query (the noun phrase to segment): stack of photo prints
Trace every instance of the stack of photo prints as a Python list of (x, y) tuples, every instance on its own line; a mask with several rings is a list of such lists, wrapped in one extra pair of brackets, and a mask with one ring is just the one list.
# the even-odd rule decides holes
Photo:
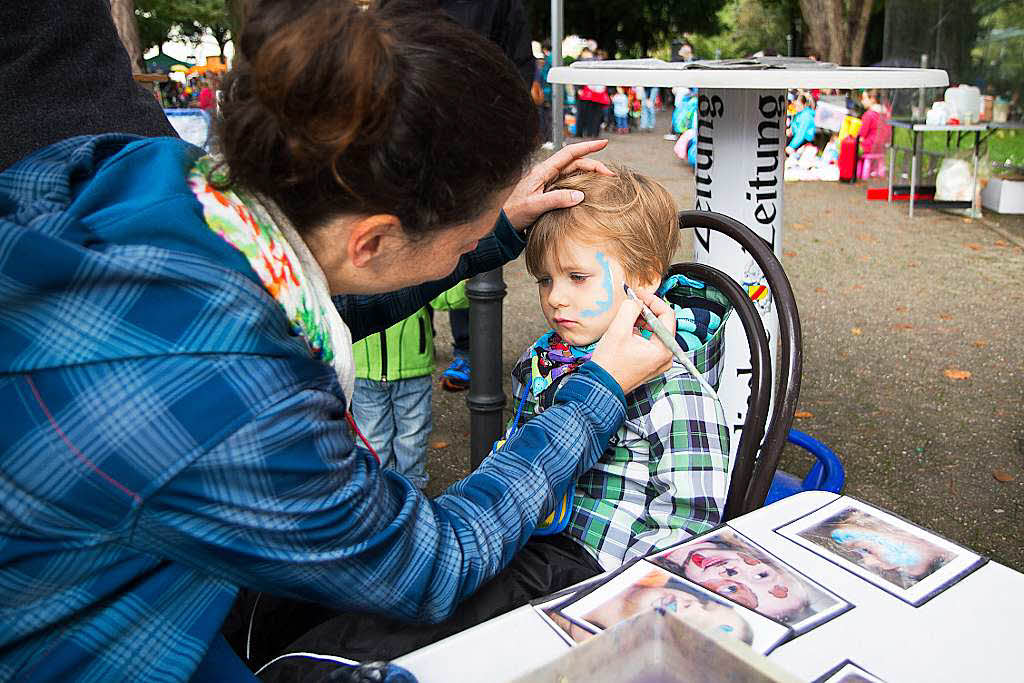
[[(766, 656), (776, 647), (855, 607), (841, 596), (809, 578), (725, 524), (702, 535), (622, 566), (617, 570), (533, 603), (536, 610), (570, 646), (582, 642), (610, 627), (651, 608), (669, 611), (699, 628), (744, 642), (757, 652)], [(841, 497), (821, 508), (774, 531), (917, 608), (986, 562), (984, 558), (903, 519), (849, 497)], [(846, 660), (819, 681), (877, 681), (881, 680)]]

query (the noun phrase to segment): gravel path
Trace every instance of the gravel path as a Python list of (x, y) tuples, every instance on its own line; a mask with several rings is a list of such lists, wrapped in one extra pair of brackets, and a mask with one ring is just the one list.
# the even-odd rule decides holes
[[(829, 445), (842, 458), (847, 474), (846, 492), (905, 516), (1020, 571), (1024, 571), (1024, 368), (1019, 299), (1024, 289), (1024, 218), (989, 213), (980, 221), (924, 209), (908, 220), (905, 206), (865, 200), (865, 184), (817, 183), (787, 183), (783, 260), (797, 296), (804, 335), (804, 372), (799, 410), (812, 414), (794, 425)], [(438, 389), (434, 395), (434, 429), (429, 457), (432, 496), (468, 472), (469, 417), (464, 394), (448, 394)], [(693, 174), (677, 159), (659, 134), (615, 136), (600, 158), (636, 167), (666, 185), (683, 208), (694, 206)], [(537, 304), (535, 286), (519, 260), (504, 269), (509, 292), (505, 301), (503, 353), (506, 378), (517, 355), (546, 329)], [(438, 375), (452, 357), (447, 315), (436, 315)], [(781, 468), (804, 474), (812, 461), (797, 448), (785, 451)], [(678, 260), (690, 259), (692, 238), (686, 234)], [(951, 379), (946, 371), (965, 371), (968, 379)]]

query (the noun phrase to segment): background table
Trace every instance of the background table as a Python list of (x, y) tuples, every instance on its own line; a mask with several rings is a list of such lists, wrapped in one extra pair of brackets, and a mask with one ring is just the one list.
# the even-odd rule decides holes
[[(852, 609), (775, 649), (768, 658), (800, 677), (811, 682), (847, 658), (889, 683), (904, 681), (1015, 681), (1024, 678), (1019, 658), (1021, 621), (1024, 616), (1024, 575), (990, 561), (948, 589), (916, 608), (776, 533), (774, 529), (827, 504), (838, 496), (823, 492), (804, 492), (731, 521), (728, 525), (854, 605)], [(395, 662), (412, 671), (422, 683), (449, 681), (506, 681), (516, 678), (563, 654), (569, 647), (528, 605), (435, 644), (409, 654)]]
[[(765, 58), (744, 68), (693, 68), (683, 63), (669, 63), (658, 60), (633, 60), (582, 62), (549, 70), (548, 81), (554, 84), (622, 86), (681, 86), (698, 88), (697, 156), (694, 177), (698, 209), (726, 214), (751, 228), (770, 245), (781, 262), (783, 249), (784, 148), (786, 144), (787, 88), (916, 88), (948, 85), (948, 77), (943, 70), (839, 67), (789, 58)], [(750, 357), (738, 316), (731, 316), (725, 336), (733, 341), (726, 345), (725, 366), (718, 391), (731, 426), (731, 455), (735, 456), (747, 410)], [(765, 278), (752, 258), (724, 234), (695, 230), (695, 259), (728, 273), (750, 292), (764, 292)], [(778, 317), (770, 291), (754, 299), (771, 342), (778, 334)], [(771, 345), (773, 368), (777, 368), (776, 344)]]
[[(982, 134), (989, 129), (989, 124), (985, 123), (974, 124), (934, 125), (897, 120), (891, 120), (887, 123), (893, 127), (909, 130), (911, 134), (911, 168), (909, 192), (909, 216), (913, 218), (914, 212), (918, 170), (918, 157), (921, 150), (920, 140), (927, 133), (944, 132), (947, 137), (947, 148), (954, 135), (957, 140), (957, 148), (964, 136), (974, 133), (974, 141), (972, 157), (972, 197), (970, 201), (970, 210), (973, 217), (981, 216), (978, 204), (978, 176), (979, 148), (982, 141)], [(890, 144), (888, 187), (888, 201), (891, 205), (894, 183), (895, 151), (901, 148), (894, 144)], [(950, 203), (958, 208), (957, 203)]]

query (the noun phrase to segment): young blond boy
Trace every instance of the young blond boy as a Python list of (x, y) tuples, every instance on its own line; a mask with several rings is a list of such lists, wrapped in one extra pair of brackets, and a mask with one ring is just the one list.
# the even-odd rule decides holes
[[(559, 384), (588, 359), (625, 297), (624, 283), (639, 291), (654, 292), (668, 301), (676, 312), (677, 340), (710, 384), (716, 387), (721, 369), (724, 324), (730, 308), (725, 296), (700, 282), (670, 273), (669, 266), (678, 242), (677, 209), (671, 196), (660, 184), (628, 169), (615, 167), (615, 177), (583, 172), (558, 181), (554, 189), (581, 190), (587, 198), (575, 207), (546, 213), (531, 230), (526, 251), (526, 267), (537, 279), (541, 309), (551, 329), (528, 348), (512, 371), (517, 406), (522, 405), (522, 418), (510, 430), (552, 405)], [(607, 570), (718, 525), (726, 497), (729, 444), (727, 423), (721, 404), (703, 391), (677, 360), (669, 371), (626, 395), (626, 421), (611, 440), (596, 466), (577, 480), (566, 534)]]

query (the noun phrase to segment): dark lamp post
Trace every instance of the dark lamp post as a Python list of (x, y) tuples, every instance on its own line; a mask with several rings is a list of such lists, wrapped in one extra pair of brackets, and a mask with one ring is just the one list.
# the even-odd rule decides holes
[(471, 379), (467, 402), (471, 415), (471, 435), (470, 450), (471, 468), (475, 469), (489, 452), (493, 443), (500, 437), (503, 430), (503, 411), (506, 404), (506, 398), (502, 390), (502, 301), (506, 294), (501, 268), (475, 276), (468, 281), (466, 289), (470, 305), (470, 347)]

